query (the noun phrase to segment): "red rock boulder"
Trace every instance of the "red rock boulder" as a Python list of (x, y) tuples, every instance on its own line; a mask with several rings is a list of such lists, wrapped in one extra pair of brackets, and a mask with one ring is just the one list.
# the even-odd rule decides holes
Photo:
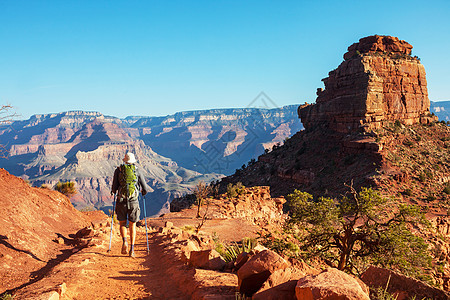
[(289, 267), (289, 263), (276, 253), (270, 250), (263, 250), (255, 255), (242, 266), (238, 271), (238, 284), (240, 293), (250, 297), (262, 287), (264, 283), (275, 271)]
[(317, 299), (326, 300), (370, 300), (369, 295), (369, 291), (366, 285), (359, 280), (345, 273), (334, 268), (329, 268), (317, 275), (310, 275), (300, 279), (297, 284), (296, 289), (296, 296), (298, 300), (313, 300)]

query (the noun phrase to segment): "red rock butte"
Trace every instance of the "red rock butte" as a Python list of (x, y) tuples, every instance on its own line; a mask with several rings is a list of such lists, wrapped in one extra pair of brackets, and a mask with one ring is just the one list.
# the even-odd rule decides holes
[(330, 72), (328, 77), (323, 79), (325, 90), (317, 89), (317, 95), (316, 104), (306, 104), (299, 107), (298, 112), (303, 124), (306, 129), (312, 128), (318, 125), (325, 125), (330, 129), (341, 133), (360, 132), (367, 132), (380, 128), (386, 123), (398, 121), (406, 125), (421, 123), (427, 123), (435, 119), (429, 114), (430, 102), (428, 96), (425, 70), (419, 59), (411, 56), (412, 45), (395, 37), (374, 35), (360, 39), (359, 42), (348, 47), (348, 52), (344, 54), (344, 60), (337, 69)]

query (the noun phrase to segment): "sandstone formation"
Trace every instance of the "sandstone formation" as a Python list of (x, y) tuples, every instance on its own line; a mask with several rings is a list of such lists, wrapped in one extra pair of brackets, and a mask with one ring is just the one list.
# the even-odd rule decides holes
[(326, 89), (318, 89), (316, 103), (312, 105), (304, 105), (299, 107), (299, 116), (306, 129), (325, 125), (332, 130), (344, 133), (363, 131), (367, 132), (378, 129), (388, 122), (399, 121), (407, 125), (419, 123), (425, 123), (435, 119), (429, 116), (430, 102), (428, 98), (427, 85), (425, 70), (419, 59), (411, 56), (412, 46), (406, 42), (395, 37), (375, 35), (363, 38), (357, 43), (351, 45), (344, 56), (344, 60), (338, 68), (330, 72), (328, 77), (323, 80)]

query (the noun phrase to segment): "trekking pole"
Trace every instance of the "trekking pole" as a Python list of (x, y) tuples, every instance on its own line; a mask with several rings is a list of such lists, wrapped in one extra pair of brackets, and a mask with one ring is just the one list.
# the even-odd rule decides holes
[(142, 194), (141, 198), (142, 196), (143, 204), (144, 215), (145, 225), (146, 235), (147, 249), (147, 256), (149, 253), (149, 248), (148, 233), (147, 226), (146, 213), (145, 202), (145, 198)]
[(111, 227), (110, 236), (109, 247), (107, 252), (110, 252), (111, 250), (112, 238), (113, 224), (115, 209), (116, 194), (114, 193), (113, 207), (111, 221)]

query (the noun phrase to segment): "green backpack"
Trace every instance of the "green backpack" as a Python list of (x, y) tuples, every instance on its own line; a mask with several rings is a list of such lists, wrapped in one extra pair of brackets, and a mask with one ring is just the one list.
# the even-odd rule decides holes
[(128, 199), (132, 197), (135, 193), (137, 189), (136, 185), (138, 180), (136, 174), (136, 169), (135, 165), (131, 164), (124, 164), (119, 167), (120, 172), (119, 173), (120, 194), (121, 198)]

